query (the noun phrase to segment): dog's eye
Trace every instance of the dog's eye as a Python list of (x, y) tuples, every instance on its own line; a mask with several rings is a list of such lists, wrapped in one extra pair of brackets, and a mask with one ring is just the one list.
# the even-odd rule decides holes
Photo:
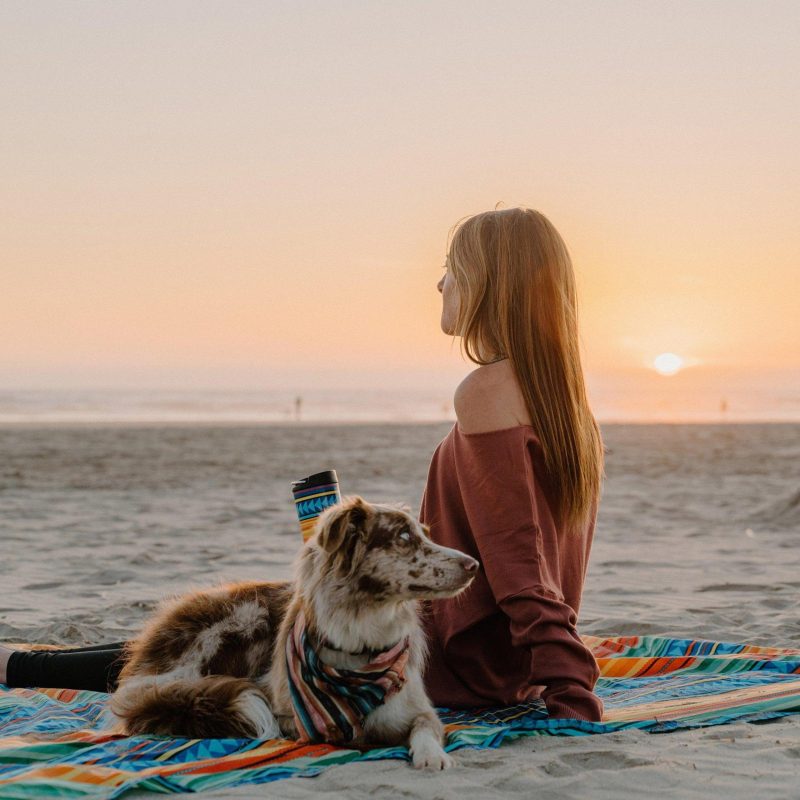
[(412, 537), (411, 536), (410, 532), (406, 530), (407, 531), (402, 531), (399, 535), (399, 539), (406, 542), (410, 542)]

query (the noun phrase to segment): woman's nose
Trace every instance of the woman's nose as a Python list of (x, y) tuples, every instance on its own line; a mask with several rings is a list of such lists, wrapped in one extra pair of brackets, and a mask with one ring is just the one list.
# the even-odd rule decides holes
[(442, 277), (437, 284), (437, 290), (441, 293), (443, 290), (444, 277)]

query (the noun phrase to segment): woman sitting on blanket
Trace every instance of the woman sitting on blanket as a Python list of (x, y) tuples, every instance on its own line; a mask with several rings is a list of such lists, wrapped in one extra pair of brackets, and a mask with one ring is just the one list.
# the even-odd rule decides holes
[[(466, 356), (479, 366), (458, 385), (454, 399), (457, 421), (432, 455), (420, 516), (434, 540), (479, 558), (483, 570), (462, 596), (425, 603), (423, 611), (431, 652), (424, 676), (433, 704), (452, 708), (507, 705), (542, 697), (550, 716), (599, 721), (604, 707), (593, 691), (599, 672), (596, 661), (577, 633), (576, 623), (595, 525), (603, 468), (603, 442), (587, 401), (579, 352), (575, 281), (570, 257), (561, 236), (547, 218), (533, 209), (513, 208), (472, 215), (455, 228), (438, 288), (443, 297), (441, 328), (446, 334), (459, 337)], [(124, 658), (123, 644), (47, 652), (14, 652), (0, 647), (0, 681), (9, 685), (113, 690)]]

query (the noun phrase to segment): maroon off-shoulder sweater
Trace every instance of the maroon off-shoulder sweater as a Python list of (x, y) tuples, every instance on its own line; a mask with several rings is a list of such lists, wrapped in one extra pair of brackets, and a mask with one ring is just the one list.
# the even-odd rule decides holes
[(600, 721), (603, 710), (602, 702), (592, 691), (600, 672), (596, 661), (577, 633), (576, 624), (595, 525), (597, 503), (586, 525), (577, 531), (560, 530), (554, 520), (547, 492), (542, 447), (532, 427), (526, 425), (482, 433), (464, 434), (456, 423), (433, 454), (419, 518), (430, 527), (433, 541), (468, 553), (481, 562), (481, 571), (467, 590), (455, 598), (425, 602), (423, 615), (431, 653), (423, 679), (434, 705), (454, 708), (512, 704), (541, 696), (550, 716)]

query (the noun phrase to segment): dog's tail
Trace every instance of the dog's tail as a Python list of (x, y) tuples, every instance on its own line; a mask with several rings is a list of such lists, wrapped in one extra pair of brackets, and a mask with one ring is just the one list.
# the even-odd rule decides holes
[(172, 679), (163, 676), (137, 676), (121, 686), (112, 697), (111, 710), (118, 720), (117, 730), (130, 735), (145, 734), (178, 736), (190, 738), (277, 738), (282, 735), (271, 711), (267, 697), (257, 685), (246, 679), (226, 676), (210, 676), (190, 679), (177, 677)]

